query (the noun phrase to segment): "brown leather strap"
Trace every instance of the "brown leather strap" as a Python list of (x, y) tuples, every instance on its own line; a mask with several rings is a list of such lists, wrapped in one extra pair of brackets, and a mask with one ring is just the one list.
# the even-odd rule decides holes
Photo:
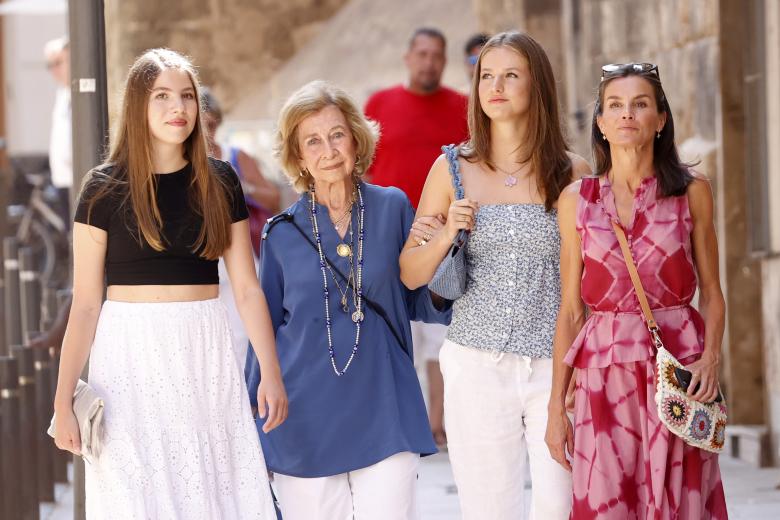
[(658, 333), (658, 328), (652, 313), (635, 264), (627, 242), (626, 236), (621, 226), (612, 219), (611, 223), (616, 235), (621, 248), (626, 265), (640, 304), (641, 309), (645, 318), (647, 326), (651, 333)]

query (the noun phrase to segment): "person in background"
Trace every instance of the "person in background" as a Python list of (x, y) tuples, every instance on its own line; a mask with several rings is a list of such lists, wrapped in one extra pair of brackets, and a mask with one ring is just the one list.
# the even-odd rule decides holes
[(204, 126), (206, 133), (209, 155), (215, 158), (229, 162), (235, 170), (241, 181), (250, 215), (249, 222), (255, 256), (259, 256), (260, 240), (260, 235), (267, 219), (280, 210), (280, 190), (278, 186), (264, 177), (257, 161), (244, 151), (236, 147), (218, 144), (216, 140), (216, 133), (223, 120), (223, 115), (220, 104), (209, 88), (204, 87), (201, 94)]
[[(458, 92), (440, 84), (446, 63), (446, 38), (437, 28), (423, 27), (413, 31), (404, 60), (409, 76), (404, 84), (376, 92), (366, 103), (365, 115), (380, 124), (381, 135), (377, 148), (375, 160), (367, 175), (370, 182), (383, 186), (395, 186), (404, 191), (416, 209), (428, 171), (444, 145), (462, 142), (468, 138), (467, 109), (467, 98)], [(447, 443), (443, 420), (443, 383), (437, 356), (446, 334), (446, 326), (413, 322), (412, 327), (416, 355), (425, 366), (429, 389), (428, 409), (432, 432), (438, 445)]]
[[(225, 160), (231, 164), (241, 181), (246, 203), (249, 213), (249, 225), (256, 269), (258, 263), (262, 230), (268, 218), (279, 211), (280, 191), (276, 184), (265, 179), (256, 161), (246, 153), (238, 148), (222, 145), (216, 142), (216, 134), (223, 118), (221, 106), (209, 87), (202, 87), (201, 92), (201, 108), (209, 155), (217, 159)], [(224, 259), (220, 258), (218, 266), (220, 299), (227, 308), (233, 339), (233, 347), (239, 367), (243, 369), (248, 345), (248, 337), (240, 315), (236, 306), (232, 285), (228, 275)]]
[(69, 41), (67, 37), (62, 37), (47, 42), (44, 48), (46, 66), (57, 86), (54, 106), (52, 111), (49, 152), (49, 162), (52, 186), (58, 189), (62, 216), (65, 222), (70, 224), (70, 192), (73, 182), (72, 159), (72, 137), (70, 71), (70, 58)]
[(470, 37), (467, 41), (464, 47), (464, 64), (467, 78), (470, 84), (472, 80), (473, 76), (476, 71), (476, 65), (482, 48), (489, 39), (489, 36), (485, 33), (477, 33)]

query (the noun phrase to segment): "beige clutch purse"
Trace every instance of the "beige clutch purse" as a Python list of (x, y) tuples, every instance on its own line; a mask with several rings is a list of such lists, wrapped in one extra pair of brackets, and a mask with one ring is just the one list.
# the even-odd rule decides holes
[[(102, 446), (102, 423), (104, 408), (104, 402), (94, 390), (84, 380), (79, 380), (76, 387), (73, 398), (73, 411), (78, 423), (81, 437), (81, 452), (83, 457), (89, 461), (95, 460), (99, 457)], [(52, 438), (55, 434), (55, 414), (47, 431)]]

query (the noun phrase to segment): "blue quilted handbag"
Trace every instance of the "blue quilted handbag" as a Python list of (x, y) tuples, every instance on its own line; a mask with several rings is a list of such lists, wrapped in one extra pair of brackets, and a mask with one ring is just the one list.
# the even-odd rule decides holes
[[(455, 300), (464, 294), (467, 284), (467, 271), (465, 253), (465, 248), (468, 238), (468, 232), (462, 229), (455, 238), (452, 245), (427, 286), (432, 292), (448, 300)], [(458, 149), (454, 144), (441, 147), (448, 161), (456, 199), (462, 199), (464, 195), (460, 174), (458, 158)]]

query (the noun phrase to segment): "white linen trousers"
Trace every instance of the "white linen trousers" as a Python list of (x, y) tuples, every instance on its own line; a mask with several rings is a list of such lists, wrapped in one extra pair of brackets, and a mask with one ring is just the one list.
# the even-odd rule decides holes
[(529, 460), (532, 485), (531, 520), (567, 520), (571, 509), (572, 495), (571, 474), (553, 460), (544, 441), (552, 377), (552, 360), (548, 358), (533, 359), (516, 354), (482, 350), (459, 345), (447, 340), (440, 351), (440, 364), (444, 379), (444, 405), (449, 454), (464, 520), (523, 520), (526, 467), (526, 453)]

